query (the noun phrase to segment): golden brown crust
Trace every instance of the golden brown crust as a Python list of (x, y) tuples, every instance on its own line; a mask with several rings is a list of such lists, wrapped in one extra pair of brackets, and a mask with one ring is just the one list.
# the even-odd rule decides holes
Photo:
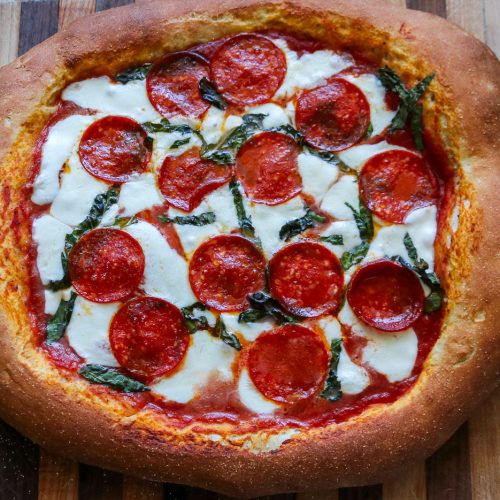
[[(125, 7), (82, 19), (0, 70), (0, 153), (2, 184), (0, 231), (1, 311), (0, 362), (1, 414), (7, 421), (45, 447), (75, 459), (145, 477), (206, 487), (228, 494), (246, 496), (364, 484), (378, 481), (411, 461), (421, 459), (437, 448), (496, 385), (500, 360), (500, 298), (499, 205), (496, 200), (500, 141), (500, 64), (488, 48), (458, 28), (437, 17), (398, 8), (380, 1), (350, 0), (341, 1), (311, 0), (284, 2), (241, 0), (186, 0)], [(237, 445), (221, 445), (188, 429), (177, 431), (155, 414), (106, 397), (106, 393), (85, 391), (85, 382), (64, 378), (33, 345), (27, 318), (26, 255), (30, 237), (22, 223), (23, 213), (18, 207), (29, 175), (29, 161), (33, 144), (60, 91), (67, 83), (94, 73), (117, 71), (154, 58), (167, 50), (176, 50), (233, 32), (266, 28), (301, 31), (334, 44), (358, 50), (373, 61), (390, 64), (412, 82), (435, 70), (438, 78), (431, 86), (433, 98), (427, 97), (425, 117), (433, 135), (440, 139), (457, 170), (456, 198), (460, 208), (460, 224), (455, 234), (449, 224), (437, 243), (442, 253), (451, 237), (446, 275), (449, 303), (443, 332), (415, 387), (393, 404), (377, 406), (344, 423), (297, 434), (275, 451), (255, 454)]]

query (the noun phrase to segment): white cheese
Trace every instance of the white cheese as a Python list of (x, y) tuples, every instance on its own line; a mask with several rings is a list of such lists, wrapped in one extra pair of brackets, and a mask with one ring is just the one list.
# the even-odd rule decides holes
[(145, 268), (142, 286), (145, 292), (154, 297), (158, 297), (168, 301), (179, 307), (185, 307), (197, 301), (190, 287), (188, 276), (188, 267), (186, 262), (176, 251), (172, 249), (159, 231), (153, 225), (143, 221), (128, 226), (125, 230), (138, 241), (143, 250), (145, 257)]
[[(178, 131), (170, 133), (164, 133), (162, 132), (150, 134), (153, 140), (152, 163), (156, 172), (159, 172), (166, 156), (177, 157), (193, 147), (197, 146), (197, 147), (201, 146), (201, 140), (194, 134), (184, 134)], [(189, 138), (189, 142), (175, 149), (170, 149), (174, 142), (184, 140)]]
[(112, 115), (127, 116), (141, 123), (143, 122), (156, 120), (160, 118), (159, 113), (154, 109), (149, 100), (146, 89), (146, 80), (134, 80), (124, 84), (112, 82), (110, 78), (103, 76), (96, 78), (92, 78), (71, 84), (62, 92), (62, 99), (73, 102), (82, 107), (97, 110), (105, 114)]
[(272, 103), (268, 103), (261, 105), (247, 108), (246, 111), (247, 114), (263, 114), (267, 115), (263, 121), (263, 128), (267, 129), (280, 126), (280, 125), (289, 124), (289, 119), (287, 114), (282, 107)]
[(383, 152), (393, 150), (405, 150), (405, 148), (389, 144), (385, 140), (375, 144), (367, 144), (355, 146), (338, 153), (339, 158), (347, 165), (352, 168), (359, 171), (369, 158)]
[(343, 253), (350, 250), (361, 243), (361, 239), (359, 235), (359, 230), (354, 220), (348, 220), (344, 221), (336, 221), (330, 224), (321, 234), (321, 236), (327, 236), (338, 235), (342, 236), (343, 241), (343, 245), (333, 245), (324, 241), (321, 242), (331, 250), (340, 258)]
[(143, 210), (149, 209), (156, 205), (161, 205), (163, 201), (162, 197), (157, 187), (154, 175), (150, 173), (146, 173), (122, 185), (119, 196), (118, 205), (123, 216), (132, 216)]
[(228, 132), (233, 129), (239, 126), (243, 123), (243, 121), (241, 116), (233, 115), (229, 115), (226, 119), (223, 128), (224, 132)]
[(301, 153), (298, 157), (298, 165), (303, 187), (301, 191), (313, 197), (317, 203), (320, 202), (328, 190), (337, 179), (339, 171), (336, 166), (323, 160), (316, 155)]
[(321, 204), (321, 209), (336, 218), (342, 220), (354, 220), (353, 211), (345, 204), (348, 203), (357, 210), (359, 209), (359, 199), (358, 184), (356, 178), (352, 175), (344, 175), (327, 192)]
[(46, 314), (53, 315), (55, 314), (59, 306), (61, 299), (68, 301), (74, 288), (71, 287), (64, 290), (52, 291), (48, 289), (44, 290), (45, 306), (44, 311)]
[(37, 246), (37, 266), (42, 283), (46, 284), (50, 281), (62, 279), (64, 274), (61, 261), (61, 254), (64, 250), (65, 236), (72, 231), (72, 228), (49, 215), (44, 215), (33, 222), (33, 239)]
[(62, 167), (72, 152), (84, 131), (92, 122), (96, 120), (96, 116), (73, 115), (58, 122), (51, 128), (42, 149), (40, 171), (35, 179), (32, 197), (33, 202), (40, 205), (51, 203), (55, 198), (59, 189), (59, 174)]
[(238, 393), (241, 403), (254, 413), (261, 414), (269, 414), (273, 413), (280, 408), (280, 405), (264, 397), (256, 387), (250, 378), (247, 369), (243, 369), (240, 375), (238, 383)]
[(266, 318), (261, 320), (249, 323), (242, 323), (238, 322), (239, 313), (222, 313), (221, 318), (226, 326), (226, 330), (231, 333), (242, 335), (246, 341), (254, 341), (262, 332), (272, 330), (275, 326), (274, 322), (270, 319)]
[(192, 342), (188, 349), (187, 353), (179, 368), (174, 374), (165, 376), (151, 387), (152, 390), (166, 399), (180, 403), (186, 403), (195, 397), (198, 393), (202, 392), (210, 377), (216, 377), (221, 380), (231, 381), (233, 377), (231, 366), (234, 360), (237, 351), (206, 331), (200, 331), (191, 336)]
[(222, 127), (224, 122), (225, 111), (219, 109), (214, 106), (211, 106), (206, 113), (202, 122), (200, 131), (207, 143), (212, 144), (218, 142), (221, 137), (223, 133)]
[(70, 321), (66, 330), (66, 336), (70, 345), (76, 352), (80, 356), (88, 363), (102, 364), (108, 366), (119, 366), (119, 365), (112, 353), (109, 340), (109, 326), (114, 315), (120, 307), (120, 303), (114, 303), (100, 304), (91, 302), (79, 296), (75, 300), (73, 312)]

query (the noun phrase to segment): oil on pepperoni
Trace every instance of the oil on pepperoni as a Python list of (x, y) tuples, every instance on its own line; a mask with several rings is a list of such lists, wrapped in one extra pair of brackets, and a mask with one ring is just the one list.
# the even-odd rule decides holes
[(154, 64), (148, 74), (146, 84), (149, 100), (161, 115), (168, 118), (178, 114), (196, 118), (201, 116), (209, 107), (209, 103), (202, 98), (199, 88), (199, 83), (202, 78), (209, 76), (208, 61), (200, 55), (190, 52), (179, 52), (168, 55)]
[(335, 254), (319, 243), (305, 241), (287, 245), (274, 255), (269, 265), (271, 293), (290, 313), (305, 317), (315, 317), (327, 313), (333, 313), (337, 311), (340, 305), (343, 287), (343, 272), (339, 261)]
[(298, 157), (300, 149), (296, 142), (289, 136), (276, 132), (265, 132), (255, 136), (246, 142), (240, 150), (237, 157), (236, 166), (237, 175), (242, 183), (248, 197), (256, 203), (275, 205), (288, 200), (293, 197), (301, 191), (302, 183), (298, 168)]
[(366, 162), (362, 169), (359, 180), (361, 197), (368, 208), (381, 218), (389, 222), (403, 223), (408, 213), (415, 209), (435, 203), (439, 195), (439, 185), (436, 177), (421, 157), (411, 152), (400, 150), (392, 150), (375, 155)]
[(189, 334), (185, 326), (182, 314), (179, 309), (170, 303), (158, 298), (146, 297), (141, 297), (132, 300), (123, 305), (115, 315), (110, 326), (109, 336), (112, 352), (122, 367), (139, 379), (149, 382), (172, 371), (182, 360), (186, 353), (189, 342)]
[(233, 174), (232, 166), (218, 164), (214, 162), (201, 159), (198, 148), (193, 148), (180, 155), (173, 157), (167, 156), (162, 165), (159, 175), (159, 188), (168, 203), (174, 207), (189, 212), (198, 206), (205, 196), (230, 180)]
[(286, 325), (260, 335), (251, 347), (248, 358), (249, 375), (258, 390), (269, 399), (281, 403), (293, 403), (310, 397), (317, 393), (324, 383), (328, 369), (328, 353), (323, 341), (314, 331), (299, 325)]
[(418, 320), (423, 311), (424, 297), (422, 286), (416, 275), (410, 270), (395, 262), (384, 259), (364, 265), (357, 270), (350, 281), (347, 291), (347, 301), (358, 318), (368, 325), (382, 331), (392, 332), (405, 330)]
[(272, 98), (285, 78), (287, 68), (286, 61), (283, 51), (279, 48), (268, 38), (262, 35), (254, 34), (240, 34), (229, 39), (217, 49), (212, 58), (210, 66), (211, 78), (218, 90), (228, 102), (238, 105), (252, 105), (264, 103)]
[(260, 290), (265, 286), (265, 261), (262, 254), (253, 243), (243, 237), (235, 235), (221, 235), (212, 238), (203, 243), (195, 252), (190, 263), (189, 272), (190, 283), (194, 293), (200, 302), (219, 311), (241, 311), (248, 305), (247, 295)]
[(370, 122), (370, 110), (368, 101), (360, 89), (353, 84), (343, 79), (335, 79), (328, 84), (302, 93), (298, 99), (295, 114), (297, 128), (303, 133), (307, 143), (313, 147), (332, 152), (343, 150), (357, 143), (366, 135)]
[(144, 172), (151, 157), (152, 146), (147, 134), (140, 124), (130, 118), (119, 116), (106, 116), (90, 125), (83, 134), (79, 146), (79, 158), (84, 168), (92, 175), (108, 182), (117, 183), (127, 182), (132, 176)]
[(120, 230), (108, 228), (98, 228), (84, 235), (73, 248), (69, 255), (68, 262), (68, 272), (71, 283), (80, 296), (94, 302), (113, 302), (129, 296), (140, 284), (144, 273), (145, 259), (143, 251), (138, 242), (126, 232)]

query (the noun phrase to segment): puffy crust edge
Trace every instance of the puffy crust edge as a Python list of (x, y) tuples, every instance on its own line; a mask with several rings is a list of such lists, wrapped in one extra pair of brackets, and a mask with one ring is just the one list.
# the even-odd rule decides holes
[[(500, 315), (500, 261), (498, 223), (500, 208), (496, 202), (497, 161), (500, 144), (500, 64), (488, 48), (450, 23), (436, 17), (399, 8), (374, 0), (368, 9), (364, 0), (329, 2), (325, 0), (278, 1), (240, 0), (209, 0), (203, 3), (188, 0), (179, 2), (159, 2), (116, 9), (78, 21), (0, 70), (0, 159), (3, 172), (0, 229), (3, 242), (0, 256), (1, 286), (0, 384), (3, 390), (0, 408), (3, 418), (46, 448), (82, 461), (144, 477), (205, 487), (227, 494), (247, 496), (365, 484), (379, 481), (413, 460), (422, 459), (436, 449), (496, 385), (500, 361), (500, 331), (497, 326)], [(433, 134), (444, 143), (448, 158), (456, 165), (459, 181), (456, 191), (461, 217), (458, 231), (453, 234), (449, 223), (438, 244), (444, 251), (447, 232), (452, 240), (446, 273), (449, 301), (444, 330), (415, 387), (394, 404), (377, 406), (344, 423), (297, 434), (275, 451), (257, 454), (237, 446), (223, 446), (186, 431), (182, 433), (154, 415), (108, 399), (105, 393), (95, 393), (57, 371), (33, 345), (27, 315), (25, 250), (29, 245), (29, 235), (15, 229), (22, 226), (21, 193), (29, 178), (29, 159), (35, 140), (61, 89), (69, 82), (96, 73), (112, 73), (157, 56), (166, 50), (176, 50), (233, 32), (254, 29), (261, 26), (302, 31), (358, 51), (371, 59), (390, 64), (411, 81), (436, 70), (438, 80), (430, 86), (434, 97), (425, 99), (425, 115)]]

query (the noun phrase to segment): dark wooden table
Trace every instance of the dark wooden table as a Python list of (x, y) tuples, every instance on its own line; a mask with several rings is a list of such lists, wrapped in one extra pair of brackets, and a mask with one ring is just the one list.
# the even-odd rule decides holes
[[(275, 499), (319, 500), (500, 500), (500, 391), (496, 392), (456, 433), (436, 454), (423, 463), (417, 464), (392, 482), (368, 487), (276, 496)], [(218, 495), (203, 490), (176, 485), (151, 483), (81, 464), (77, 464), (49, 454), (0, 421), (0, 500), (21, 500), (37, 498), (44, 500), (105, 500), (216, 499)], [(12, 60), (80, 16), (133, 2), (128, 0), (0, 0), (0, 66)], [(500, 55), (500, 0), (390, 0), (396, 4), (427, 11), (448, 18), (488, 44)], [(137, 4), (150, 0), (136, 0)]]

